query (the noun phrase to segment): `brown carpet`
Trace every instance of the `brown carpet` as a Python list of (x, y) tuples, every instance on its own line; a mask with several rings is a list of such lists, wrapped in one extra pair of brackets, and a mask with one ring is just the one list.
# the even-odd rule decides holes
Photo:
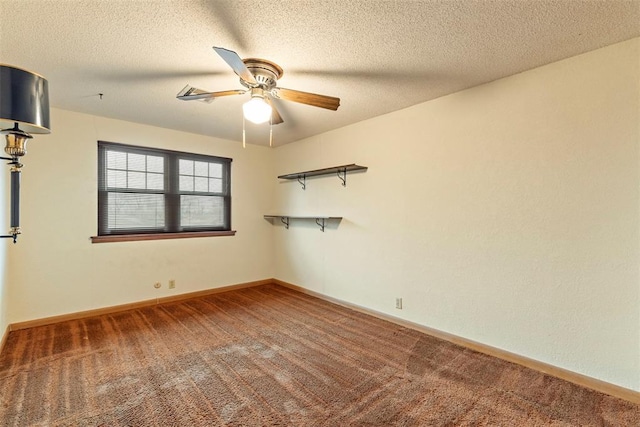
[(160, 306), (12, 332), (0, 360), (0, 425), (7, 426), (345, 426), (349, 425), (372, 426), (640, 426), (640, 407), (431, 337), (273, 284)]

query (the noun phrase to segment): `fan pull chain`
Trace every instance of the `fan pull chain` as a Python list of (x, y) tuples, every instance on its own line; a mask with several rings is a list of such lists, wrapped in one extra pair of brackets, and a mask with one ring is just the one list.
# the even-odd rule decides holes
[(270, 131), (269, 142), (269, 146), (272, 147), (273, 145), (273, 116), (271, 116), (270, 121)]
[(243, 148), (246, 148), (246, 141), (245, 124), (246, 121), (243, 114), (243, 128), (242, 132), (243, 140)]

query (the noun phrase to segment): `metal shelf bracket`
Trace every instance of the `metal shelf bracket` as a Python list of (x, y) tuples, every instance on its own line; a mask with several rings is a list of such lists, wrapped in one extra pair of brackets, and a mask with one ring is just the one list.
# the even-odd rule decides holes
[(347, 170), (346, 168), (343, 169), (341, 169), (336, 172), (338, 177), (342, 182), (342, 186), (346, 188), (346, 184)]
[(307, 189), (306, 188), (306, 175), (299, 175), (297, 179), (298, 181), (301, 185), (303, 190)]
[(281, 222), (284, 224), (286, 229), (289, 229), (289, 217), (284, 217), (284, 216), (280, 218)]
[(325, 219), (323, 218), (316, 218), (316, 223), (320, 228), (320, 229), (323, 233), (325, 230)]

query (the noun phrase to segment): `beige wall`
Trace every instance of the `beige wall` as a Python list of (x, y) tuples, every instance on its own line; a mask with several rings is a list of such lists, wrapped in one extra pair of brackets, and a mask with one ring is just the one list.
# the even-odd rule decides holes
[[(276, 278), (337, 298), (632, 389), (640, 390), (639, 171), (640, 39), (635, 39), (278, 148), (276, 152), (276, 175), (355, 162), (370, 167), (366, 173), (349, 175), (346, 189), (334, 176), (309, 180), (306, 192), (294, 181), (277, 184), (273, 211), (293, 214), (344, 216), (338, 227), (321, 233), (313, 223), (294, 222), (288, 230), (275, 226)], [(404, 298), (404, 309), (394, 309), (396, 296)]]
[[(11, 323), (206, 289), (272, 277), (272, 228), (261, 217), (263, 211), (270, 205), (273, 186), (272, 159), (273, 152), (267, 148), (250, 145), (244, 150), (239, 143), (131, 123), (52, 109), (52, 134), (34, 138), (25, 157), (22, 188), (22, 234), (18, 244), (9, 249), (11, 294), (9, 316)], [(237, 236), (134, 242), (92, 244), (89, 237), (97, 234), (97, 140), (101, 140), (222, 156), (232, 158), (232, 226)], [(168, 279), (176, 279), (176, 290), (167, 290)], [(161, 281), (163, 286), (159, 291), (153, 288), (155, 281)]]

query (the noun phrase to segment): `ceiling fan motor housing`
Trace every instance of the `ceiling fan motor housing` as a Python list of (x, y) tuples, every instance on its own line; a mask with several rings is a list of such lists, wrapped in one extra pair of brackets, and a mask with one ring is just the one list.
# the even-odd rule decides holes
[[(263, 59), (253, 58), (242, 59), (246, 66), (254, 76), (256, 81), (258, 82), (258, 87), (268, 91), (275, 87), (279, 78), (283, 75), (283, 69), (275, 63)], [(247, 82), (241, 78), (240, 81), (242, 85), (248, 88), (256, 87), (254, 85)]]

